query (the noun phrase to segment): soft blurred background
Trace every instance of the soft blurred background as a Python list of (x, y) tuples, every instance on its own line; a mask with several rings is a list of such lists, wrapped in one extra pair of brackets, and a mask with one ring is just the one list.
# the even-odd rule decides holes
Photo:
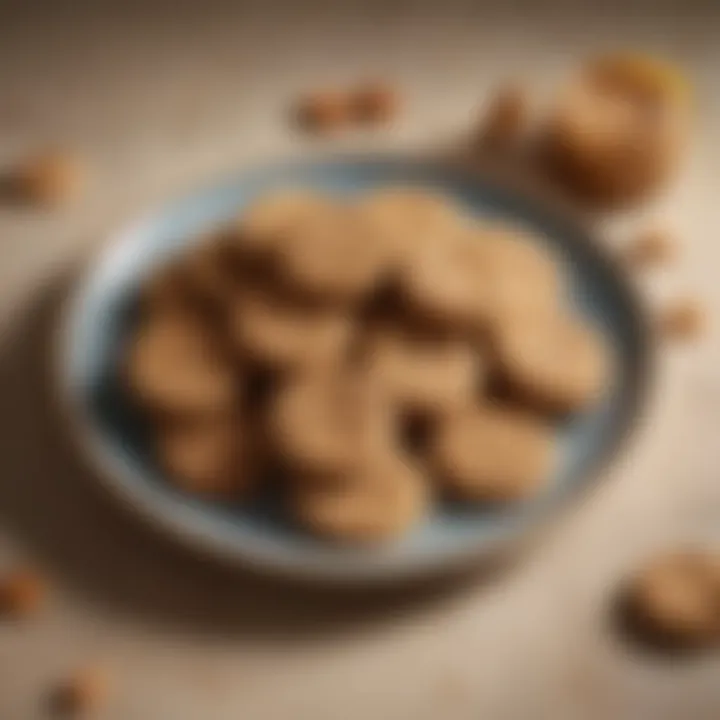
[[(720, 345), (711, 325), (698, 348), (664, 352), (658, 359), (656, 390), (637, 438), (600, 490), (509, 570), (489, 582), (472, 577), (449, 588), (425, 587), (387, 593), (327, 593), (283, 587), (190, 555), (131, 519), (100, 493), (56, 426), (48, 384), (58, 306), (82, 263), (113, 229), (171, 196), (236, 168), (272, 157), (339, 149), (421, 148), (449, 142), (468, 129), (494, 87), (508, 78), (525, 83), (539, 104), (575, 62), (596, 51), (628, 47), (656, 52), (682, 65), (698, 89), (695, 149), (681, 179), (655, 206), (602, 227), (612, 245), (640, 221), (666, 225), (679, 237), (684, 251), (672, 270), (643, 285), (650, 303), (681, 291), (701, 295), (710, 316), (720, 305), (720, 288), (715, 281), (720, 109), (720, 3), (699, 0), (319, 1), (252, 2), (0, 0), (0, 164), (49, 145), (77, 153), (89, 168), (88, 190), (78, 202), (50, 212), (0, 205), (0, 566), (26, 562), (39, 566), (53, 587), (44, 611), (27, 623), (0, 624), (0, 719), (29, 720), (45, 716), (44, 695), (56, 680), (80, 665), (95, 664), (108, 668), (115, 690), (99, 717), (126, 720), (334, 719), (641, 720), (715, 720), (720, 712), (719, 658), (667, 662), (636, 654), (608, 629), (606, 607), (615, 584), (650, 552), (693, 536), (720, 539), (720, 452), (714, 439), (720, 412)], [(328, 142), (307, 139), (290, 128), (286, 109), (300, 91), (378, 77), (395, 82), (404, 99), (403, 111), (392, 130), (350, 133)]]

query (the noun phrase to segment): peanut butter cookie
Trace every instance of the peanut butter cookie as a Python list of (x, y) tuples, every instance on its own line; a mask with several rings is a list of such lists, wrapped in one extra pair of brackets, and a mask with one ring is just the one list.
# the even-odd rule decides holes
[(478, 502), (503, 502), (520, 500), (538, 492), (547, 480), (554, 459), (554, 440), (551, 428), (527, 414), (490, 406), (467, 409), (447, 417), (439, 425), (436, 435), (430, 441), (430, 464), (450, 494), (460, 499)]
[(297, 487), (293, 496), (293, 510), (297, 520), (315, 534), (334, 540), (354, 543), (369, 544), (385, 541), (396, 537), (407, 531), (421, 519), (427, 511), (430, 498), (429, 486), (419, 469), (399, 455), (388, 454), (379, 456), (375, 461), (362, 468), (344, 482)]

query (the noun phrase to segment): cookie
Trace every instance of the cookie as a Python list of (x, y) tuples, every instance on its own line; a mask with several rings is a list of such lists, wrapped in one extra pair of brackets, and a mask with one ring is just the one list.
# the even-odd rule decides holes
[(391, 420), (389, 408), (372, 380), (356, 373), (335, 371), (308, 374), (296, 379), (280, 390), (269, 412), (270, 432), (283, 463), (298, 477), (342, 477), (352, 473), (358, 465), (382, 450), (389, 443)]
[(272, 255), (277, 251), (278, 245), (284, 242), (287, 234), (294, 231), (295, 227), (307, 218), (321, 217), (332, 211), (329, 202), (320, 196), (307, 191), (289, 189), (262, 196), (253, 202), (243, 211), (232, 229), (227, 231), (230, 236), (234, 236), (236, 249), (248, 254)]
[(409, 256), (401, 271), (399, 283), (407, 307), (421, 320), (441, 328), (478, 332), (483, 332), (495, 315), (489, 266), (484, 248), (467, 231), (447, 236), (442, 243), (434, 242), (426, 244), (413, 256)]
[(184, 266), (185, 281), (189, 291), (199, 300), (220, 307), (228, 303), (233, 296), (237, 288), (237, 279), (230, 264), (224, 237), (220, 234), (208, 236), (201, 242), (187, 251)]
[(443, 419), (430, 441), (429, 456), (430, 465), (449, 494), (460, 499), (475, 502), (503, 502), (520, 500), (536, 493), (541, 489), (552, 467), (554, 456), (554, 440), (551, 428), (527, 414), (491, 406), (466, 409)]
[(434, 417), (454, 410), (469, 402), (484, 384), (484, 366), (479, 353), (466, 341), (416, 331), (386, 328), (373, 333), (366, 343), (366, 362), (370, 372), (376, 378), (390, 398), (411, 415)]
[(416, 467), (407, 459), (397, 454), (389, 453), (380, 456), (373, 462), (363, 467), (344, 482), (299, 486), (295, 488), (292, 498), (292, 510), (298, 522), (319, 536), (342, 542), (368, 544), (389, 540), (406, 532), (421, 520), (428, 510), (430, 495), (428, 481)]
[(513, 396), (541, 410), (556, 413), (568, 413), (582, 410), (597, 402), (610, 383), (611, 377), (611, 359), (609, 349), (598, 331), (578, 319), (560, 316), (508, 323), (498, 329), (495, 338), (497, 369)]
[(380, 282), (388, 268), (389, 250), (383, 239), (355, 208), (337, 205), (330, 211), (321, 214), (307, 215), (297, 222), (283, 243), (279, 262), (280, 272), (289, 285), (308, 296), (332, 303), (351, 303), (370, 295)]
[(177, 310), (178, 311), (193, 306), (192, 299), (188, 292), (185, 276), (184, 256), (173, 259), (158, 270), (154, 271), (143, 284), (141, 291), (141, 308), (144, 314), (148, 316), (154, 313)]
[(222, 238), (215, 236), (208, 236), (171, 260), (149, 278), (142, 290), (143, 308), (147, 313), (174, 309), (217, 310), (222, 308), (234, 294), (238, 282), (228, 264)]
[(168, 312), (151, 315), (141, 324), (132, 340), (126, 357), (125, 376), (129, 389), (140, 404), (155, 413), (173, 415), (194, 415), (213, 414), (225, 411), (236, 399), (235, 379), (233, 369), (220, 350), (218, 342), (208, 331), (200, 319), (191, 313)]
[(250, 428), (236, 417), (228, 416), (209, 421), (190, 423), (170, 423), (159, 426), (156, 430), (155, 447), (158, 461), (170, 481), (184, 490), (205, 495), (235, 497), (242, 495), (249, 487), (257, 470), (254, 458), (254, 447)]
[(308, 303), (278, 293), (264, 292), (260, 290), (249, 290), (239, 295), (229, 315), (230, 333), (234, 343), (241, 352), (258, 364), (282, 371), (314, 367), (328, 367), (334, 363), (339, 364), (348, 345), (351, 333), (351, 324), (347, 315), (342, 312)]
[(655, 640), (684, 645), (703, 646), (720, 642), (720, 560), (709, 553), (688, 550), (671, 553), (654, 560), (636, 576), (630, 584), (628, 595), (631, 611), (640, 627)]
[(492, 301), (494, 321), (498, 323), (510, 322), (517, 317), (533, 317), (557, 312), (563, 287), (558, 265), (552, 255), (538, 242), (516, 230), (493, 227), (479, 227), (474, 232), (473, 238), (479, 247), (478, 251), (482, 257), (481, 263), (485, 269), (483, 280), (488, 283)]
[(405, 262), (427, 243), (437, 242), (441, 243), (446, 236), (455, 234), (466, 224), (466, 219), (449, 199), (441, 194), (424, 188), (385, 188), (365, 195), (357, 204), (358, 209), (382, 238), (383, 243), (392, 250), (397, 264)]
[(442, 237), (463, 227), (467, 219), (453, 200), (440, 192), (421, 187), (388, 187), (366, 194), (360, 201), (359, 206), (363, 212), (389, 227), (394, 226), (397, 230), (412, 236), (413, 233), (427, 233)]

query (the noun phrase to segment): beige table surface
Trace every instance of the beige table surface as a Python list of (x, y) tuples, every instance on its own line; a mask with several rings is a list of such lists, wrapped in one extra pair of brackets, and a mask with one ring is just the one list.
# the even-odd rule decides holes
[[(686, 66), (700, 89), (700, 125), (696, 150), (680, 183), (647, 216), (676, 230), (683, 249), (677, 264), (643, 282), (649, 296), (658, 302), (679, 293), (699, 294), (711, 312), (720, 310), (720, 286), (717, 282), (720, 88), (715, 75), (720, 59), (720, 5), (686, 2), (504, 3), (493, 9), (481, 2), (373, 3), (276, 4), (140, 3), (36, 3), (0, 3), (0, 162), (49, 142), (78, 147), (93, 169), (93, 182), (81, 204), (51, 214), (0, 207), (0, 569), (26, 560), (37, 563), (53, 582), (49, 603), (39, 617), (22, 625), (0, 624), (0, 720), (43, 718), (46, 689), (78, 665), (98, 663), (110, 668), (117, 687), (102, 717), (120, 720), (430, 719), (547, 720), (716, 720), (720, 715), (720, 661), (662, 663), (633, 655), (607, 629), (604, 611), (612, 585), (649, 552), (690, 537), (720, 538), (720, 441), (720, 344), (714, 326), (695, 348), (667, 348), (659, 360), (656, 390), (632, 450), (620, 460), (607, 483), (516, 565), (493, 582), (470, 581), (457, 588), (333, 598), (272, 586), (196, 558), (131, 520), (100, 493), (57, 429), (43, 376), (50, 362), (53, 318), (72, 268), (116, 226), (176, 192), (254, 160), (309, 151), (313, 145), (288, 132), (283, 108), (298, 90), (378, 74), (394, 76), (407, 97), (407, 110), (396, 130), (372, 137), (352, 136), (335, 143), (344, 148), (421, 147), (464, 131), (493, 83), (509, 75), (526, 81), (540, 96), (583, 52), (635, 44), (671, 55)], [(642, 218), (608, 224), (609, 242), (619, 242)]]

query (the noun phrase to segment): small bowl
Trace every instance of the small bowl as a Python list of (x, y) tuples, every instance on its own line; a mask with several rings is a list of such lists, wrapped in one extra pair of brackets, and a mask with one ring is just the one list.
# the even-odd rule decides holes
[[(73, 300), (62, 336), (59, 382), (63, 398), (82, 448), (95, 464), (101, 482), (149, 520), (193, 546), (209, 550), (229, 560), (289, 577), (330, 582), (382, 583), (437, 574), (471, 564), (513, 546), (599, 480), (599, 470), (617, 451), (636, 421), (645, 393), (650, 344), (642, 307), (621, 270), (581, 224), (551, 206), (449, 162), (385, 157), (381, 158), (347, 158), (275, 164), (247, 171), (169, 204), (145, 219), (115, 233), (99, 257), (92, 263)], [(421, 526), (389, 545), (368, 549), (351, 549), (311, 537), (286, 521), (277, 502), (266, 498), (248, 505), (215, 504), (180, 492), (157, 470), (148, 447), (147, 436), (118, 379), (118, 362), (133, 322), (133, 309), (143, 280), (181, 248), (194, 241), (205, 230), (232, 217), (258, 194), (289, 185), (310, 188), (345, 197), (381, 186), (401, 184), (427, 187), (448, 194), (475, 216), (508, 221), (528, 228), (556, 259), (568, 284), (566, 303), (598, 327), (617, 357), (615, 380), (596, 407), (558, 427), (562, 458), (545, 491), (534, 499), (504, 508), (439, 505)]]

